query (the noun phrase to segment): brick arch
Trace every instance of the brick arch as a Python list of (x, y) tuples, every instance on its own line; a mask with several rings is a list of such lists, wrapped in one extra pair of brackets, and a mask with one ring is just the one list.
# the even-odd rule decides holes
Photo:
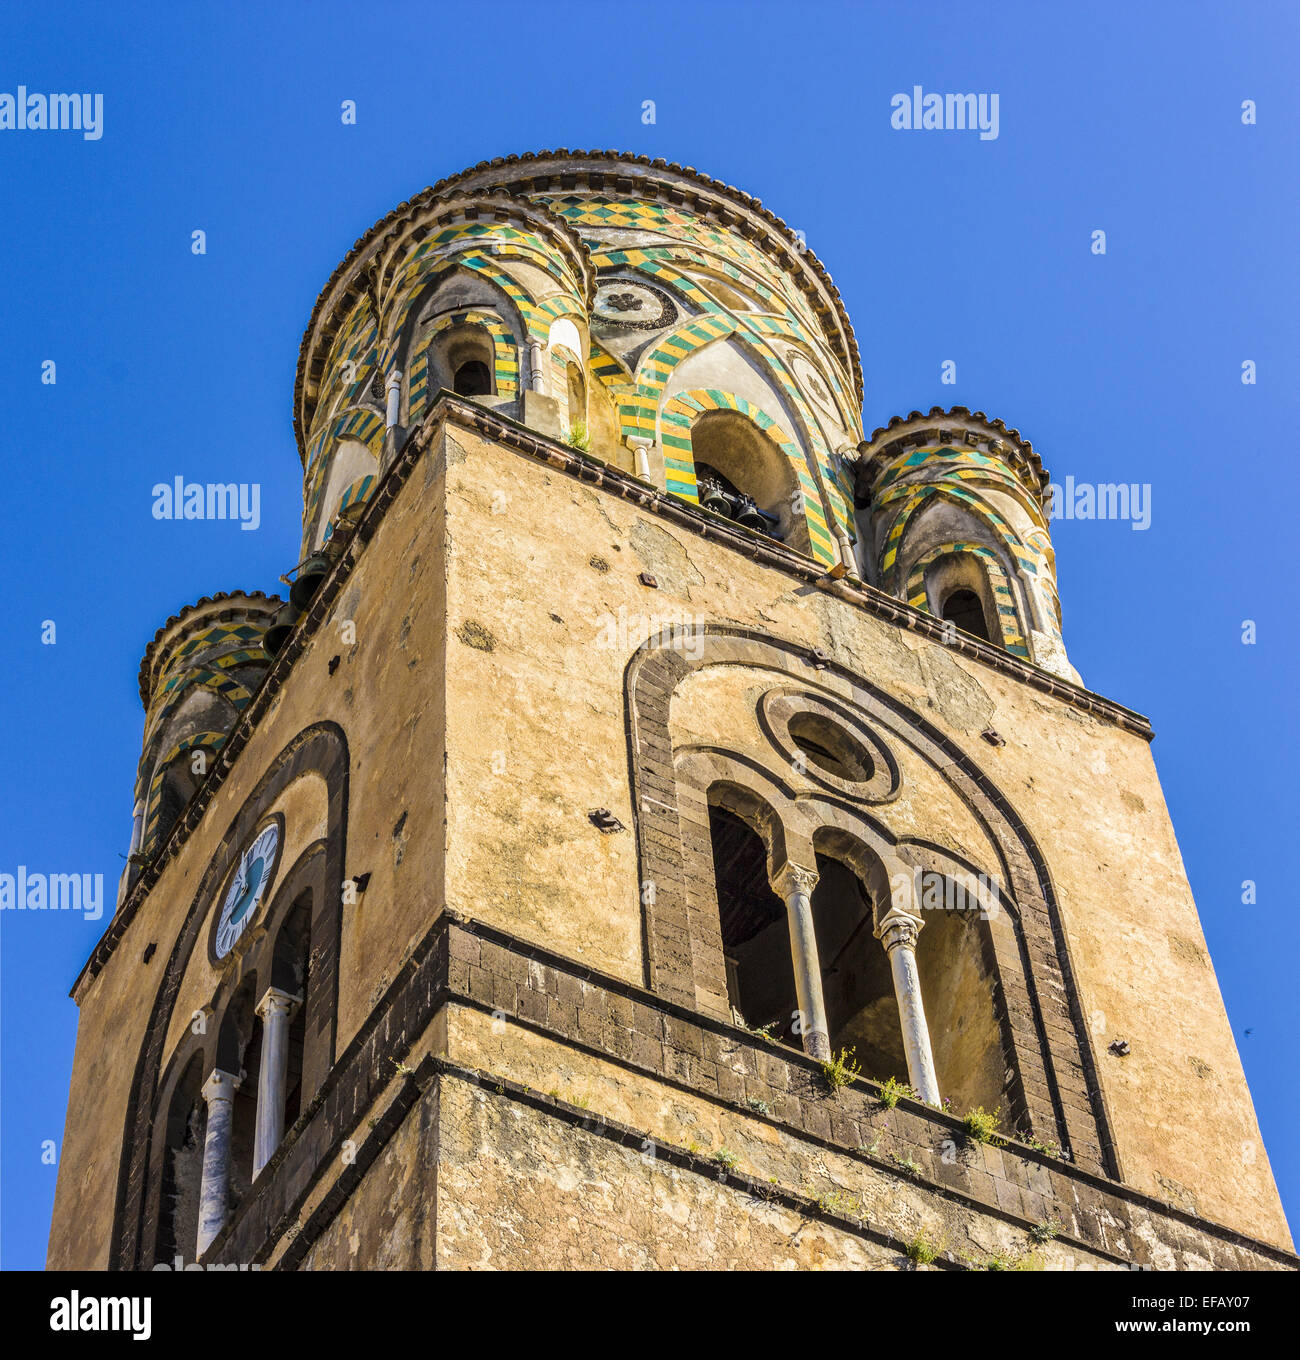
[(143, 831), (140, 848), (142, 853), (149, 854), (156, 848), (161, 832), (158, 822), (165, 776), (170, 766), (181, 756), (199, 749), (215, 756), (226, 742), (226, 732), (208, 731), (193, 734), (174, 745), (156, 764), (147, 797)]
[(411, 355), (407, 365), (412, 375), (409, 400), (410, 424), (415, 425), (424, 414), (433, 387), (427, 357), (430, 345), (437, 336), (448, 330), (476, 326), (485, 331), (492, 338), (496, 395), (513, 399), (517, 397), (519, 386), (519, 358), (513, 334), (500, 317), (482, 308), (471, 308), (466, 311), (440, 318), (430, 326)]
[(908, 576), (906, 592), (908, 604), (930, 611), (925, 579), (926, 568), (933, 562), (946, 555), (964, 555), (978, 558), (988, 578), (996, 609), (1001, 643), (1009, 653), (1027, 659), (1029, 653), (1014, 596), (1008, 579), (995, 553), (985, 545), (959, 541), (953, 541), (931, 549), (913, 564)]
[[(960, 485), (929, 482), (900, 487), (880, 501), (881, 509), (897, 502), (898, 506), (887, 534), (880, 558), (880, 575), (887, 588), (896, 591), (899, 587), (899, 557), (903, 542), (919, 511), (932, 499), (944, 500), (966, 511), (986, 525), (996, 540), (1003, 544), (1012, 559), (1029, 578), (1037, 580), (1043, 565), (1039, 549), (1034, 545), (1025, 543), (1007, 520), (982, 498)], [(954, 477), (970, 479), (981, 474), (956, 472)]]
[[(1025, 1099), (1033, 1129), (1048, 1132), (1084, 1169), (1118, 1178), (1119, 1169), (1096, 1075), (1095, 1059), (1073, 979), (1069, 950), (1049, 872), (1040, 849), (1005, 796), (961, 747), (918, 714), (856, 672), (832, 659), (823, 669), (850, 690), (850, 704), (933, 768), (976, 818), (995, 847), (1001, 879), (1018, 912), (1024, 943), (1021, 964), (1003, 983), (1003, 1003), (1020, 1033), (1038, 1037), (1018, 1044)], [(631, 656), (625, 674), (625, 696), (640, 881), (654, 888), (642, 894), (645, 985), (677, 1004), (705, 1010), (716, 981), (709, 938), (700, 928), (699, 846), (709, 844), (708, 818), (700, 819), (698, 797), (683, 796), (675, 767), (669, 712), (673, 692), (690, 672), (708, 666), (738, 665), (771, 671), (774, 683), (788, 683), (792, 677), (813, 691), (823, 687), (809, 675), (807, 646), (749, 629), (709, 624), (698, 631), (691, 657), (662, 639), (650, 638)]]
[[(193, 953), (208, 937), (216, 894), (249, 836), (288, 785), (311, 771), (325, 780), (327, 801), (327, 834), (304, 851), (295, 865), (279, 879), (268, 907), (268, 937), (273, 939), (277, 922), (308, 885), (313, 891), (312, 939), (319, 984), (307, 1003), (307, 1027), (319, 1044), (321, 1076), (333, 1062), (337, 1023), (338, 959), (342, 921), (342, 885), (346, 851), (349, 757), (345, 733), (336, 724), (325, 722), (303, 729), (269, 764), (250, 797), (229, 821), (197, 888), (159, 984), (133, 1076), (124, 1131), (109, 1264), (111, 1269), (146, 1269), (156, 1220), (156, 1184), (150, 1177), (153, 1122), (167, 1057), (164, 1048), (172, 1014)], [(267, 1191), (267, 1182), (260, 1179), (250, 1202)], [(251, 952), (244, 964), (257, 957)]]
[[(517, 257), (551, 275), (566, 299), (575, 299), (581, 289), (546, 244), (537, 235), (501, 224), (461, 223), (429, 236), (402, 265), (401, 274), (392, 281), (390, 292), (395, 298), (389, 308), (394, 324), (388, 327), (383, 350), (384, 368), (390, 367), (400, 349), (400, 335), (408, 327), (415, 300), (427, 292), (428, 286), (446, 270), (461, 268), (480, 274), (504, 292), (519, 313), (528, 335), (544, 337), (552, 315), (534, 297), (532, 291), (501, 266), (502, 258)], [(489, 233), (505, 239), (495, 243), (495, 252), (489, 255), (478, 238)], [(429, 257), (440, 252), (438, 259), (430, 261)]]
[(702, 412), (722, 410), (734, 412), (746, 418), (777, 446), (790, 465), (803, 500), (805, 518), (814, 557), (831, 566), (838, 560), (833, 539), (823, 511), (820, 492), (803, 452), (787, 431), (766, 413), (746, 399), (719, 389), (696, 389), (677, 393), (664, 404), (661, 415), (661, 433), (668, 491), (698, 504), (692, 441), (692, 427)]

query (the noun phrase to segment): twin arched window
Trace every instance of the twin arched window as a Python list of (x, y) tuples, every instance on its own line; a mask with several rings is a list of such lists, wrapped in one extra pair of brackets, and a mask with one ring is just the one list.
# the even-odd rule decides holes
[[(162, 1141), (155, 1154), (158, 1195), (154, 1259), (160, 1262), (197, 1259), (213, 1236), (213, 1198), (218, 1195), (217, 1218), (222, 1225), (250, 1193), (256, 1177), (275, 1150), (284, 1130), (291, 1128), (310, 1099), (305, 1073), (321, 1073), (323, 1062), (308, 1062), (307, 1002), (312, 986), (312, 891), (301, 892), (273, 932), (245, 963), (243, 979), (213, 1017), (200, 1025), (207, 1037), (186, 1060), (179, 1075), (161, 1096), (162, 1106), (155, 1121)], [(223, 1183), (210, 1181), (214, 1151), (222, 1159)], [(227, 1077), (224, 1089), (214, 1091), (214, 1078)], [(215, 1110), (217, 1099), (227, 1100), (228, 1108)], [(219, 1141), (214, 1135), (218, 1118), (222, 1124)]]

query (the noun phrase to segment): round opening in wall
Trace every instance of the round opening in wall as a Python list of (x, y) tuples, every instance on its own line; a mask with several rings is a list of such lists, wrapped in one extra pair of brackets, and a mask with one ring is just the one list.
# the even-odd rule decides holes
[(836, 778), (853, 783), (865, 783), (871, 780), (875, 771), (875, 762), (867, 748), (853, 736), (831, 720), (818, 713), (802, 712), (790, 716), (788, 727), (790, 737), (796, 747), (817, 767)]

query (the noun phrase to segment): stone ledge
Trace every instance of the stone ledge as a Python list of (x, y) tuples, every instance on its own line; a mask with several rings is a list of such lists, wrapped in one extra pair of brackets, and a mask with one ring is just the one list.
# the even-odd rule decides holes
[[(1034, 1195), (1063, 1226), (1057, 1240), (1112, 1262), (1151, 1268), (1151, 1249), (1136, 1229), (1143, 1229), (1177, 1260), (1204, 1256), (1217, 1268), (1300, 1267), (1296, 1256), (1014, 1143), (973, 1149), (968, 1163), (947, 1165), (933, 1156), (935, 1147), (964, 1140), (961, 1121), (912, 1101), (902, 1100), (890, 1115), (899, 1119), (907, 1161), (920, 1154), (922, 1176), (869, 1154), (863, 1136), (880, 1107), (876, 1083), (861, 1081), (833, 1096), (826, 1092), (819, 1065), (795, 1051), (779, 1049), (726, 1022), (699, 1015), (634, 985), (598, 973), (448, 909), (441, 913), (279, 1148), (205, 1261), (262, 1261), (293, 1226), (364, 1113), (394, 1092), (349, 1165), (307, 1219), (333, 1215), (371, 1162), (437, 1072), (460, 1070), (444, 1056), (428, 1055), (413, 1074), (396, 1067), (449, 1003), (488, 1013), (507, 1010), (513, 1024), (650, 1080), (696, 1095), (803, 1141), (861, 1162), (875, 1174), (894, 1177), (965, 1208), (1027, 1230), (1044, 1220), (1026, 1213), (1026, 1195)], [(497, 1077), (472, 1079), (562, 1113), (576, 1108)], [(741, 1056), (742, 1073), (707, 1061), (725, 1040)], [(622, 1057), (606, 1037), (610, 1027), (630, 1032), (634, 1057)], [(793, 1104), (789, 1114), (764, 1114), (747, 1104), (750, 1099)], [(646, 1134), (605, 1120), (624, 1138)], [(800, 1209), (816, 1202), (783, 1187)], [(739, 1089), (724, 1091), (726, 1070), (739, 1079)], [(512, 990), (515, 1006), (502, 1008), (499, 998)], [(737, 1175), (737, 1185), (757, 1184)]]
[[(859, 1150), (875, 1127), (866, 1121), (882, 1108), (876, 1096), (880, 1084), (863, 1079), (831, 1098), (825, 1091), (820, 1065), (805, 1055), (755, 1039), (749, 1032), (563, 958), (448, 910), (451, 931), (488, 943), (487, 964), (471, 965), (455, 944), (450, 948), (447, 997), (490, 1013), (502, 1010), (502, 990), (514, 986), (516, 996), (535, 991), (533, 964), (555, 975), (555, 1021), (528, 1019), (517, 1003), (511, 1021), (626, 1069), (730, 1107), (755, 1119), (765, 1118), (746, 1104), (749, 1098), (792, 1105), (790, 1117), (769, 1119), (778, 1128), (865, 1161)], [(949, 1140), (959, 1148), (968, 1144), (961, 1119), (904, 1098), (893, 1111), (912, 1126), (903, 1134), (911, 1155), (921, 1153), (933, 1170), (926, 1184), (934, 1193), (1028, 1227), (1040, 1220), (1025, 1214), (1022, 1190), (1038, 1196), (1070, 1230), (1063, 1234), (1089, 1250), (1141, 1265), (1150, 1265), (1148, 1246), (1133, 1234), (1135, 1213), (1170, 1225), (1159, 1237), (1171, 1251), (1183, 1252), (1180, 1235), (1191, 1229), (1208, 1249), (1214, 1244), (1230, 1258), (1263, 1255), (1284, 1268), (1300, 1269), (1300, 1260), (1293, 1254), (1008, 1139), (997, 1148), (976, 1149), (984, 1166), (948, 1165), (933, 1159), (933, 1150)], [(637, 1058), (622, 1057), (606, 1035), (612, 996), (632, 1002), (633, 1023), (631, 1043)], [(707, 1036), (730, 1043), (745, 1054), (739, 1089), (729, 1093)], [(593, 989), (576, 1007), (563, 995), (561, 978)], [(1116, 1251), (1113, 1236), (1131, 1237), (1128, 1252)], [(1246, 1268), (1240, 1259), (1215, 1260), (1221, 1268)], [(882, 1161), (877, 1168), (896, 1177), (910, 1175)], [(461, 986), (460, 968), (477, 967), (484, 977), (466, 976)]]

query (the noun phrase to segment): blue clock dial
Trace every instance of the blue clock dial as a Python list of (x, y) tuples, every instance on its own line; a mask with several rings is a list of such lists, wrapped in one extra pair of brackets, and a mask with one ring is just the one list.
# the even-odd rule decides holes
[(261, 829), (244, 851), (230, 880), (224, 899), (216, 931), (215, 946), (216, 957), (221, 958), (228, 954), (247, 926), (255, 917), (265, 897), (275, 865), (279, 839), (279, 825), (273, 822)]

